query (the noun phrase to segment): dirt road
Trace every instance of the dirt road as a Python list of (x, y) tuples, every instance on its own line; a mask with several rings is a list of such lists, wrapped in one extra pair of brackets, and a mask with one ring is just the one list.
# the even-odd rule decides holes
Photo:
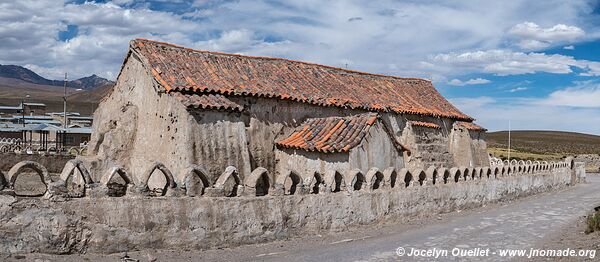
[[(406, 252), (402, 258), (411, 260), (416, 257), (407, 257), (411, 249), (448, 250), (448, 255), (437, 257), (441, 260), (459, 260), (465, 258), (452, 256), (452, 248), (466, 250), (479, 248), (480, 253), (489, 248), (488, 256), (482, 254), (479, 259), (489, 261), (504, 261), (508, 258), (500, 254), (502, 249), (530, 249), (538, 246), (544, 237), (564, 227), (568, 227), (595, 206), (600, 206), (600, 176), (588, 176), (588, 183), (580, 184), (558, 192), (547, 193), (527, 198), (513, 203), (509, 203), (459, 215), (454, 215), (448, 219), (411, 228), (401, 227), (369, 232), (356, 232), (350, 236), (332, 241), (289, 241), (270, 244), (241, 247), (229, 250), (215, 251), (206, 251), (203, 257), (218, 260), (223, 257), (231, 261), (253, 260), (258, 261), (392, 261), (401, 259), (396, 251), (400, 246)], [(431, 257), (422, 259), (430, 261)], [(475, 258), (471, 255), (466, 258)]]

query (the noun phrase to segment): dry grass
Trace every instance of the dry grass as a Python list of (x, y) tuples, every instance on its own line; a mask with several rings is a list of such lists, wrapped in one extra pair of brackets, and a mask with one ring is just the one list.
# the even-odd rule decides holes
[[(32, 97), (27, 101), (45, 103), (47, 106), (47, 112), (63, 112), (63, 89), (59, 87), (34, 85), (28, 86), (6, 86), (0, 84), (0, 105), (16, 106), (21, 102), (26, 94), (28, 94)], [(90, 91), (77, 91), (74, 89), (69, 89), (68, 106), (67, 111), (79, 112), (85, 115), (90, 115), (94, 112), (102, 98), (112, 90), (112, 86), (102, 86)]]
[[(600, 154), (600, 136), (577, 133), (570, 132), (548, 131), (513, 131), (511, 134), (511, 148), (519, 152), (525, 152), (537, 155), (564, 155), (587, 154)], [(503, 131), (499, 132), (491, 132), (485, 135), (489, 148), (507, 148), (508, 136), (508, 131)]]
[[(569, 132), (551, 131), (513, 131), (511, 134), (511, 159), (521, 160), (558, 161), (570, 155), (587, 154), (600, 154), (600, 136)], [(486, 134), (486, 139), (488, 146), (488, 152), (494, 156), (505, 160), (508, 156), (507, 144), (508, 144), (508, 131), (501, 131), (499, 132), (491, 132)], [(586, 165), (586, 172), (597, 172), (599, 167), (591, 165)]]
[[(520, 160), (529, 160), (533, 161), (537, 160), (542, 161), (557, 161), (563, 159), (565, 156), (561, 154), (546, 154), (526, 152), (518, 151), (511, 149), (510, 156), (511, 159)], [(508, 159), (508, 149), (504, 148), (488, 147), (488, 152), (494, 156), (504, 160)]]
[(596, 210), (596, 211), (588, 215), (586, 219), (587, 227), (585, 233), (588, 234), (593, 232), (600, 231), (600, 210)]

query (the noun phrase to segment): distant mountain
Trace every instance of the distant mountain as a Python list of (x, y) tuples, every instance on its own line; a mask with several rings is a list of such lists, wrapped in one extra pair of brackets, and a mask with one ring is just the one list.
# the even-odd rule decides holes
[(0, 77), (10, 78), (22, 80), (26, 82), (42, 85), (54, 85), (54, 81), (50, 80), (44, 78), (32, 71), (26, 68), (20, 66), (12, 65), (0, 65)]
[(92, 90), (82, 91), (83, 92), (78, 92), (68, 97), (69, 101), (76, 101), (84, 103), (88, 103), (97, 104), (105, 97), (113, 91), (114, 83), (110, 83), (96, 88)]
[(111, 81), (93, 74), (92, 76), (84, 77), (76, 80), (70, 81), (68, 82), (68, 86), (74, 88), (80, 88), (86, 90), (90, 90), (109, 85), (113, 85), (115, 83)]
[[(18, 105), (24, 100), (26, 95), (29, 95), (28, 102), (43, 103), (47, 105), (47, 112), (63, 112), (63, 99), (64, 93), (63, 88), (55, 86), (34, 84), (17, 79), (0, 77), (0, 106), (14, 106)], [(84, 115), (91, 115), (97, 107), (102, 98), (111, 92), (114, 84), (109, 84), (89, 90), (84, 90), (73, 88), (67, 88), (68, 99), (67, 111), (78, 112)]]
[[(51, 80), (47, 79), (28, 69), (20, 66), (12, 65), (0, 65), (0, 78), (15, 79), (23, 81), (29, 83), (40, 85), (55, 86), (63, 86), (65, 81), (59, 80)], [(98, 76), (94, 74), (94, 75), (67, 82), (68, 87), (87, 90), (91, 90), (105, 85), (114, 84), (114, 82)]]

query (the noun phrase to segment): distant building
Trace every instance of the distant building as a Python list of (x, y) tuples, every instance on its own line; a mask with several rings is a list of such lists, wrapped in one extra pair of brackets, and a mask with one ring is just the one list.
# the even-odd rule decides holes
[(89, 141), (91, 137), (91, 127), (80, 127), (64, 128), (49, 124), (27, 124), (23, 126), (19, 124), (5, 123), (0, 125), (0, 138), (8, 138), (21, 139), (21, 143), (26, 146), (30, 146), (34, 148), (40, 147), (44, 149), (51, 147), (57, 148), (78, 146)]
[(21, 126), (17, 126), (11, 123), (0, 123), (0, 139), (3, 138), (7, 138), (22, 139), (23, 137), (23, 132), (21, 128)]
[(64, 112), (58, 112), (46, 113), (46, 105), (42, 103), (33, 103), (28, 102), (21, 103), (17, 106), (0, 106), (0, 138), (10, 138), (21, 139), (21, 144), (35, 148), (45, 148), (53, 147), (60, 148), (65, 147), (78, 146), (90, 140), (91, 134), (91, 127), (93, 120), (93, 116), (82, 116), (77, 112), (67, 112), (67, 127), (63, 126), (64, 122)]
[(62, 130), (62, 133), (64, 146), (68, 147), (73, 146), (80, 146), (81, 144), (89, 142), (91, 138), (91, 128), (87, 127), (82, 127), (78, 128), (74, 127), (72, 128), (67, 128)]
[(68, 117), (68, 119), (67, 126), (77, 125), (81, 127), (91, 127), (93, 123), (93, 117), (91, 116), (72, 116)]
[[(67, 126), (76, 125), (77, 125), (81, 127), (91, 127), (93, 123), (93, 116), (81, 116), (81, 114), (77, 112), (68, 112), (66, 113), (67, 117)], [(52, 112), (46, 114), (50, 116), (60, 123), (64, 123), (64, 113), (62, 112)]]
[(24, 108), (25, 114), (26, 115), (34, 115), (39, 114), (37, 115), (42, 115), (46, 114), (46, 104), (42, 103), (34, 103), (26, 102), (21, 104), (21, 107)]
[(22, 105), (18, 105), (20, 106), (0, 106), (0, 115), (9, 115), (18, 114), (20, 113), (22, 109)]
[[(47, 115), (55, 117), (62, 117), (65, 113), (63, 112), (50, 112), (45, 114)], [(80, 113), (76, 112), (66, 112), (66, 115), (69, 117), (74, 116), (80, 116)]]

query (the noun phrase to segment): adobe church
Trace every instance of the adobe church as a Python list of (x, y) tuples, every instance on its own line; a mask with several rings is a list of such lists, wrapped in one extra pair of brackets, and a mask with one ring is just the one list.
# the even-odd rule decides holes
[(343, 173), (357, 169), (365, 173), (371, 168), (416, 168), (466, 166), (490, 166), (484, 139), (485, 129), (473, 123), (474, 119), (462, 113), (441, 95), (428, 80), (372, 74), (310, 63), (278, 58), (247, 56), (195, 50), (170, 44), (141, 39), (130, 41), (130, 46), (113, 91), (103, 100), (95, 113), (92, 137), (84, 160), (95, 174), (103, 174), (116, 165), (127, 169), (134, 181), (139, 181), (150, 162), (160, 162), (171, 170), (178, 184), (184, 170), (193, 164), (205, 168), (212, 185), (228, 165), (236, 167), (242, 180), (258, 167), (266, 168), (272, 177), (278, 173), (291, 171), (304, 176), (333, 169)]

